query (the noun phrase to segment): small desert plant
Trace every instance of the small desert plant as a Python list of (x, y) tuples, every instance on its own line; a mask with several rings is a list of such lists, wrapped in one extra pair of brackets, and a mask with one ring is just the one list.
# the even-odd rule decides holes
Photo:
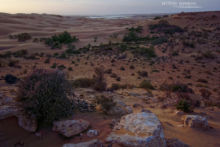
[(75, 88), (89, 88), (93, 86), (94, 84), (94, 80), (93, 79), (85, 78), (81, 78), (77, 79), (73, 81), (72, 82), (72, 86)]
[(73, 111), (73, 105), (69, 99), (67, 98), (67, 94), (72, 91), (71, 90), (67, 80), (66, 81), (64, 73), (60, 71), (48, 70), (38, 69), (22, 80), (19, 86), (18, 93), (17, 98), (18, 96), (18, 100), (22, 103), (22, 106), (26, 112), (28, 114), (35, 117), (40, 125), (46, 126), (51, 125), (53, 121), (61, 119), (69, 116), (72, 115)]
[(24, 42), (31, 39), (31, 35), (27, 33), (23, 33), (19, 34), (16, 36), (19, 42)]
[(66, 68), (65, 65), (59, 65), (58, 68), (60, 70), (64, 70)]
[(153, 85), (152, 85), (150, 81), (145, 80), (141, 82), (139, 86), (139, 87), (147, 90), (151, 89), (149, 90), (154, 90), (155, 89)]
[(142, 77), (148, 77), (148, 72), (144, 71), (138, 71), (138, 75)]
[(111, 87), (108, 89), (112, 91), (122, 89), (132, 88), (135, 86), (126, 84), (121, 84), (113, 83)]
[(109, 110), (117, 104), (114, 102), (112, 97), (106, 97), (102, 95), (102, 96), (97, 97), (96, 99), (96, 103), (102, 106), (101, 107), (101, 108), (104, 113), (108, 113)]
[(15, 76), (10, 74), (7, 74), (4, 79), (5, 79), (5, 82), (9, 84), (15, 84), (18, 80), (19, 79)]
[(208, 98), (213, 94), (211, 92), (205, 89), (201, 89), (200, 92), (202, 97), (206, 99), (210, 99)]
[(186, 100), (181, 100), (177, 103), (176, 108), (178, 110), (180, 110), (187, 113), (190, 112), (191, 112), (190, 105)]
[(57, 64), (55, 63), (50, 67), (55, 69), (57, 66)]
[(102, 91), (106, 90), (106, 85), (107, 85), (105, 80), (104, 73), (104, 67), (99, 67), (95, 68), (95, 74), (93, 80), (94, 78), (94, 89), (98, 91)]
[(26, 50), (20, 50), (13, 53), (14, 58), (15, 57), (25, 57), (28, 53), (28, 51)]

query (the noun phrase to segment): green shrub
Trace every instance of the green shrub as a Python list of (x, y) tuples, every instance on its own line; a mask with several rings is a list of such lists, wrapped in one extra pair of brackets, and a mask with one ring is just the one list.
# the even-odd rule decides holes
[(149, 90), (154, 90), (155, 89), (153, 85), (152, 85), (150, 81), (145, 80), (141, 82), (139, 86), (139, 87), (147, 90), (151, 89)]
[(67, 44), (65, 45), (73, 43), (78, 41), (78, 38), (74, 37), (76, 36), (71, 36), (71, 34), (65, 31), (65, 32), (62, 33), (58, 35), (55, 35), (50, 38), (46, 38), (45, 40), (45, 44), (49, 46), (53, 49), (57, 48), (61, 48), (62, 46), (62, 44)]
[(150, 59), (158, 56), (156, 54), (153, 47), (149, 47), (151, 48), (138, 48), (132, 51), (132, 53), (140, 55), (145, 57), (149, 59)]
[(43, 70), (40, 69), (36, 70), (28, 76), (23, 80), (21, 82), (18, 89), (18, 95), (19, 100), (22, 104), (21, 106), (23, 107), (27, 114), (28, 114), (35, 117), (40, 125), (47, 126), (48, 126), (52, 125), (53, 121), (68, 117), (72, 115), (73, 113), (73, 105), (69, 99), (67, 98), (67, 94), (71, 91), (68, 82), (65, 78), (65, 76), (63, 72), (59, 71), (47, 70)]
[(57, 64), (55, 63), (50, 67), (54, 69), (57, 67)]
[(11, 58), (12, 54), (12, 52), (8, 51), (2, 54), (0, 54), (0, 58)]
[(191, 112), (190, 105), (186, 100), (181, 100), (177, 103), (176, 108), (178, 110), (180, 110), (187, 113), (190, 112)]
[(14, 58), (15, 57), (24, 57), (28, 54), (27, 50), (20, 50), (13, 53)]
[(65, 65), (59, 65), (58, 68), (60, 70), (64, 70), (66, 68)]

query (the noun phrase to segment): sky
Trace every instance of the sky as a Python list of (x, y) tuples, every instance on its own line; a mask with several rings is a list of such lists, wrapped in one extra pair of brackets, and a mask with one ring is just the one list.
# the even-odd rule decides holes
[(211, 11), (220, 10), (220, 0), (0, 0), (0, 12), (11, 13), (47, 13), (51, 14), (70, 15), (106, 15), (127, 14), (141, 14), (164, 13), (186, 12), (197, 11)]

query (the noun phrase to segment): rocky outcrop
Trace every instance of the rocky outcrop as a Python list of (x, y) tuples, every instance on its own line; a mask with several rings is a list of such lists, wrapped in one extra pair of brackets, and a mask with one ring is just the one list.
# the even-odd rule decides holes
[(68, 144), (65, 144), (61, 147), (100, 147), (103, 145), (96, 139), (86, 142), (84, 142), (76, 144), (70, 144), (72, 143)]
[(55, 131), (61, 134), (66, 137), (71, 137), (80, 133), (84, 131), (88, 128), (90, 124), (89, 122), (85, 120), (80, 119), (78, 120), (71, 120), (57, 121), (53, 123), (53, 131)]
[(208, 121), (206, 117), (204, 117), (197, 115), (185, 115), (184, 118), (184, 126), (187, 126), (193, 128), (202, 128), (206, 129), (209, 128), (208, 123)]
[(29, 132), (34, 132), (36, 131), (38, 126), (37, 123), (36, 119), (34, 118), (30, 118), (26, 116), (28, 115), (23, 114), (19, 114), (18, 116), (17, 114), (18, 121), (18, 125), (24, 129)]
[(106, 139), (107, 143), (108, 142), (123, 144), (124, 146), (133, 147), (164, 147), (166, 146), (166, 142), (164, 136), (163, 130), (160, 122), (156, 116), (155, 114), (145, 111), (147, 112), (135, 113), (129, 114), (122, 117), (119, 123), (115, 126), (113, 131)]
[(190, 147), (190, 146), (186, 144), (175, 138), (171, 138), (173, 139), (166, 139), (166, 141), (167, 147)]

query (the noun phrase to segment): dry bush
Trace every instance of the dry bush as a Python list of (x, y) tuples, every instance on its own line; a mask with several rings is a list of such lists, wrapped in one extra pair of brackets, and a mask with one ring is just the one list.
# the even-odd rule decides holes
[(35, 117), (40, 125), (47, 126), (53, 125), (52, 124), (52, 122), (72, 115), (73, 111), (73, 105), (69, 99), (67, 98), (67, 94), (71, 91), (70, 86), (65, 78), (65, 74), (63, 72), (55, 70), (48, 70), (38, 69), (34, 71), (20, 82), (18, 89), (18, 96), (17, 94), (18, 99), (22, 104), (21, 106), (23, 107), (27, 114), (28, 114)]
[(100, 66), (102, 67), (99, 67), (95, 68), (95, 74), (93, 80), (94, 78), (94, 89), (98, 91), (105, 91), (106, 90), (106, 86), (107, 86), (105, 78), (104, 73), (105, 72), (104, 67)]

